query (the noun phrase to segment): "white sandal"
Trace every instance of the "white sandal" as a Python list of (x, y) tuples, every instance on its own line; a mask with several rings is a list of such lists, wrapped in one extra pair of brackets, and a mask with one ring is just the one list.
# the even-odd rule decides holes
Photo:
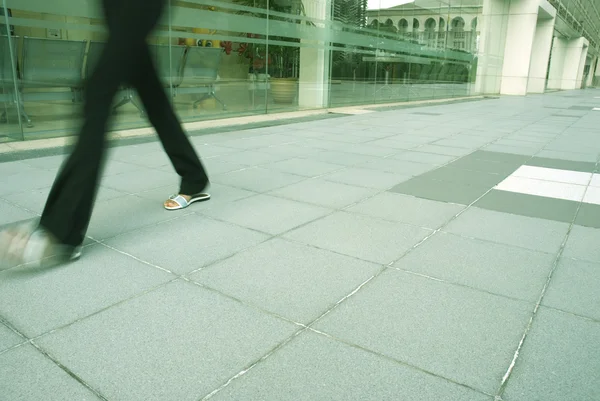
[(210, 199), (211, 195), (207, 193), (200, 193), (192, 196), (188, 202), (185, 197), (181, 195), (177, 194), (168, 198), (177, 204), (177, 206), (170, 206), (164, 205), (165, 209), (170, 210), (178, 210), (186, 208), (190, 205), (195, 202), (205, 201)]

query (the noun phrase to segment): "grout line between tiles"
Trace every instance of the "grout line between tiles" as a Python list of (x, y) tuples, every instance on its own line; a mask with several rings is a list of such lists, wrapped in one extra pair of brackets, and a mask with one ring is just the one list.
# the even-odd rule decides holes
[(330, 334), (311, 327), (307, 329), (312, 332), (332, 340), (360, 350), (395, 363), (418, 371), (428, 375), (451, 383), (487, 396), (493, 396), (493, 395), (481, 390), (445, 377), (402, 360), (387, 355), (348, 341), (334, 336)]

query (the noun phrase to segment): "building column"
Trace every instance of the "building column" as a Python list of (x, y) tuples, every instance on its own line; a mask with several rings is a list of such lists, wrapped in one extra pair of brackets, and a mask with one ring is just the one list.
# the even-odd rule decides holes
[(558, 89), (563, 90), (576, 89), (581, 87), (582, 80), (589, 43), (586, 38), (568, 39), (555, 37), (553, 44), (548, 83), (548, 89)]
[(592, 86), (596, 87), (600, 86), (600, 56), (596, 56), (595, 69), (595, 71), (593, 75)]
[(546, 80), (548, 69), (548, 62), (550, 57), (555, 19), (538, 19), (534, 38), (530, 64), (529, 68), (527, 88), (527, 93), (544, 93), (546, 85)]
[[(508, 14), (510, 3), (504, 0), (484, 0), (480, 26), (480, 35), (477, 56), (477, 61), (476, 78), (474, 86), (475, 93), (492, 94), (499, 94), (500, 88), (503, 56), (506, 38)], [(446, 23), (450, 24), (451, 20)]]
[[(477, 78), (474, 91), (481, 93), (497, 93), (509, 95), (524, 95), (528, 92), (543, 92), (548, 58), (550, 49), (556, 11), (546, 0), (525, 0), (508, 2), (504, 0), (484, 0), (482, 16), (482, 25), (478, 58)], [(531, 72), (534, 79), (530, 79)]]
[(597, 56), (594, 56), (591, 61), (590, 66), (590, 68), (585, 85), (586, 87), (590, 87), (593, 86), (594, 78), (596, 72), (597, 60)]
[[(329, 106), (330, 76), (330, 51), (324, 49), (329, 45), (329, 28), (324, 24), (316, 23), (316, 27), (321, 34), (319, 40), (315, 41), (311, 41), (301, 40), (302, 47), (300, 49), (298, 101), (300, 107), (307, 108), (323, 108)], [(323, 21), (331, 21), (331, 0), (313, 0), (309, 2), (304, 2), (307, 17), (317, 19)]]

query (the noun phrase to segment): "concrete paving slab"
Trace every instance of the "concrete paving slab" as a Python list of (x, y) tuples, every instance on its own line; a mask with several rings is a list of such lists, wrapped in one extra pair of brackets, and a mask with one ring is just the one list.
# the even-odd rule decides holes
[(439, 233), (435, 235), (409, 254), (396, 263), (394, 267), (483, 290), (489, 292), (536, 303), (554, 263), (555, 255), (527, 250), (510, 246), (461, 237), (450, 234)]
[[(159, 203), (134, 195), (128, 195), (125, 197), (120, 197), (97, 203), (91, 218), (90, 227), (87, 234), (97, 240), (103, 240), (147, 226), (154, 225), (177, 217), (191, 213), (190, 209), (182, 210), (178, 211), (178, 216), (176, 216), (171, 212), (164, 209), (163, 204), (164, 200)], [(165, 194), (165, 199), (170, 195)]]
[(172, 399), (185, 401), (201, 399), (230, 378), (251, 365), (298, 330), (298, 326), (260, 312), (228, 298), (190, 283), (179, 281), (95, 315), (74, 325), (41, 338), (37, 342), (64, 365), (100, 392), (108, 399), (142, 400), (146, 401)]
[(99, 245), (84, 248), (85, 260), (80, 263), (73, 263), (51, 269), (20, 268), (0, 272), (0, 315), (21, 332), (30, 337), (34, 337), (75, 321), (116, 303), (175, 278), (170, 274)]
[(333, 182), (318, 178), (305, 181), (276, 190), (269, 193), (271, 195), (334, 209), (340, 209), (359, 202), (376, 194), (376, 190)]
[(214, 396), (213, 400), (277, 400), (281, 401), (346, 400), (358, 401), (367, 399), (386, 400), (410, 399), (416, 401), (429, 401), (434, 399), (440, 401), (491, 401), (490, 397), (466, 388), (354, 347), (348, 346), (311, 332), (307, 332), (301, 335), (287, 346), (274, 354), (262, 364), (253, 369), (240, 379), (235, 381)]
[(600, 312), (597, 307), (600, 303), (600, 296), (598, 289), (600, 282), (600, 263), (595, 263), (584, 261), (579, 261), (566, 258), (562, 258), (554, 273), (546, 294), (543, 300), (544, 305), (557, 308), (561, 310), (571, 312), (581, 316), (600, 321)]
[(430, 200), (386, 192), (377, 195), (358, 204), (347, 209), (347, 211), (382, 218), (388, 220), (411, 224), (432, 229), (436, 229), (440, 227), (465, 208), (460, 205), (431, 201)]
[(380, 270), (381, 266), (320, 249), (280, 239), (273, 239), (236, 255), (226, 260), (207, 267), (192, 275), (192, 279), (230, 295), (236, 298), (297, 322), (308, 324)]
[(265, 166), (266, 168), (283, 172), (311, 178), (319, 176), (333, 172), (337, 170), (343, 170), (344, 166), (296, 157), (297, 158), (288, 158), (286, 160), (269, 164)]
[(405, 252), (431, 233), (430, 230), (345, 212), (338, 212), (290, 232), (284, 237), (298, 241), (377, 263), (386, 264), (396, 260)]
[(178, 274), (184, 274), (200, 268), (267, 240), (269, 236), (228, 223), (217, 221), (201, 215), (190, 215), (128, 233), (104, 242), (109, 246), (145, 261)]
[(0, 323), (0, 354), (8, 349), (20, 344), (26, 341), (26, 339), (12, 330), (4, 324)]
[(333, 336), (394, 358), (438, 375), (472, 387), (490, 394), (495, 392), (513, 356), (532, 309), (531, 305), (478, 291), (455, 286), (396, 271), (387, 271), (357, 294), (315, 325), (315, 328)]
[(265, 195), (259, 195), (233, 202), (220, 206), (205, 210), (198, 211), (207, 216), (226, 221), (245, 227), (274, 235), (282, 233), (331, 213), (331, 209), (271, 196)]
[(536, 401), (562, 401), (568, 399), (586, 401), (592, 401), (600, 398), (600, 388), (596, 379), (600, 370), (600, 360), (597, 356), (600, 342), (600, 323), (549, 309), (541, 308), (515, 367), (513, 375), (508, 383), (503, 399), (507, 401), (527, 400)]
[(351, 167), (323, 176), (322, 178), (328, 181), (337, 182), (351, 185), (383, 190), (388, 189), (397, 184), (410, 179), (411, 175), (404, 175), (356, 167)]
[(296, 183), (306, 179), (306, 177), (296, 175), (263, 168), (255, 167), (214, 176), (211, 181), (217, 183), (257, 192), (266, 192)]
[(18, 401), (44, 400), (53, 401), (75, 400), (88, 401), (98, 401), (102, 400), (82, 384), (77, 381), (30, 345), (25, 345), (9, 351), (0, 355), (0, 393), (5, 400)]
[(549, 253), (557, 253), (564, 240), (569, 227), (568, 223), (563, 223), (491, 211), (475, 208), (471, 208), (449, 224), (444, 231), (465, 236), (516, 246)]
[(9, 203), (6, 201), (0, 200), (0, 225), (3, 225), (29, 219), (36, 217), (36, 214), (32, 213), (21, 208)]

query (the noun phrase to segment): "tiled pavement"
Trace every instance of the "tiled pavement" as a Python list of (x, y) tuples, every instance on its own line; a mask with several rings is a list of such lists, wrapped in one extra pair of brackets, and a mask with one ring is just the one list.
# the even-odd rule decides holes
[[(376, 112), (283, 126), (193, 137), (211, 175), (213, 200), (178, 212), (163, 211), (160, 203), (176, 189), (176, 177), (157, 143), (117, 147), (106, 171), (82, 260), (49, 270), (17, 268), (0, 273), (0, 400), (337, 400), (560, 401), (600, 400), (600, 205), (582, 201), (587, 191), (594, 191), (600, 148), (600, 112), (591, 109), (600, 105), (600, 91), (588, 90)], [(0, 163), (0, 225), (37, 216), (62, 158), (57, 156)], [(524, 165), (553, 169), (530, 181), (525, 194), (496, 187)], [(589, 173), (589, 182), (569, 183), (580, 198), (562, 199), (560, 183), (574, 171)]]

